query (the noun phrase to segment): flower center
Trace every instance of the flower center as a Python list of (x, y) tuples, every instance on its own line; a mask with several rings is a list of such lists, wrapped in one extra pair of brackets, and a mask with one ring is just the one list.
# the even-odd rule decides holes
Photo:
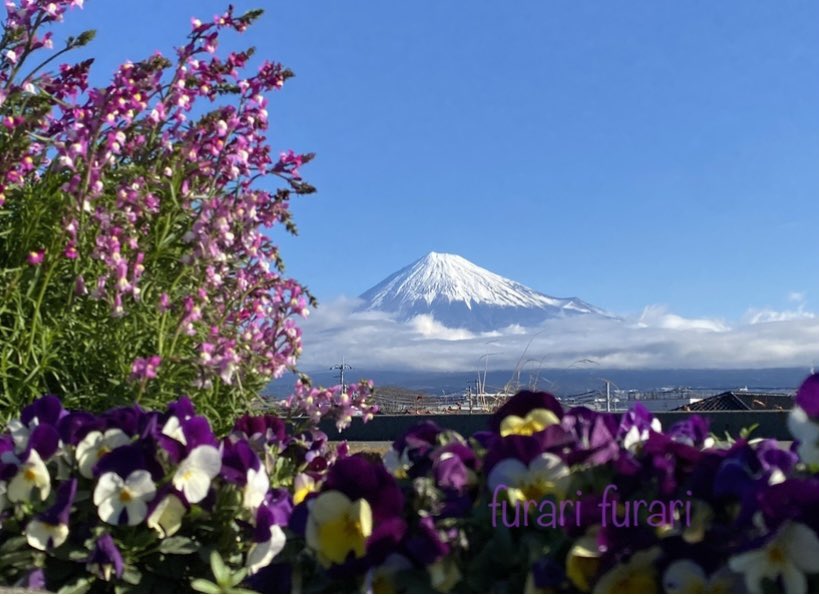
[(781, 546), (775, 545), (768, 550), (767, 555), (770, 562), (776, 564), (780, 564), (784, 563), (786, 559), (785, 554)]
[(36, 478), (36, 473), (30, 468), (26, 468), (24, 472), (23, 471), (23, 476), (25, 480), (31, 483), (35, 482)]
[(128, 503), (133, 500), (133, 494), (126, 488), (122, 488), (119, 494), (119, 500), (123, 503)]

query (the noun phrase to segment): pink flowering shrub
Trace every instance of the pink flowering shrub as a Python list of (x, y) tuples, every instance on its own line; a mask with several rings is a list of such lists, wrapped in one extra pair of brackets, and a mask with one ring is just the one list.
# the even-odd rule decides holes
[[(276, 155), (268, 144), (268, 94), (280, 89), (292, 73), (280, 64), (265, 61), (253, 74), (246, 71), (253, 49), (218, 55), (220, 39), (227, 32), (244, 32), (262, 12), (235, 15), (232, 8), (208, 22), (193, 20), (189, 38), (170, 58), (159, 54), (119, 67), (106, 87), (92, 88), (87, 81), (92, 60), (56, 65), (63, 54), (92, 40), (93, 30), (71, 38), (56, 52), (50, 27), (83, 0), (8, 0), (0, 47), (0, 411), (6, 417), (43, 393), (59, 394), (68, 406), (99, 410), (120, 403), (157, 407), (187, 393), (218, 428), (225, 428), (269, 380), (295, 368), (302, 340), (293, 316), (305, 316), (313, 299), (298, 282), (285, 276), (281, 257), (268, 232), (276, 227), (295, 232), (289, 208), (292, 197), (314, 192), (299, 171), (313, 156), (287, 151)], [(356, 385), (334, 408), (346, 418), (367, 398)], [(311, 406), (295, 398), (294, 410), (312, 416)]]

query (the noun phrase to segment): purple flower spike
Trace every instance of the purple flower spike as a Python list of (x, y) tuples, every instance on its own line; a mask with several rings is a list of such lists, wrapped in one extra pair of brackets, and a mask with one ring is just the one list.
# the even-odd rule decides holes
[(116, 578), (120, 578), (124, 570), (124, 563), (120, 552), (116, 546), (110, 534), (104, 534), (98, 539), (95, 547), (87, 561), (87, 569), (105, 581), (111, 581), (112, 571)]
[(804, 410), (810, 418), (819, 418), (819, 372), (807, 378), (800, 387), (796, 395), (795, 400), (796, 404)]

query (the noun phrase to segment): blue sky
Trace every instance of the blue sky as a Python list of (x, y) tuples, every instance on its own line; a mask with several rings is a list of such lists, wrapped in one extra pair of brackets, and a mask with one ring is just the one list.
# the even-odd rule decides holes
[[(751, 308), (810, 309), (819, 302), (819, 242), (813, 227), (819, 216), (819, 2), (708, 1), (615, 3), (603, 1), (433, 2), (322, 1), (294, 2), (235, 1), (239, 10), (261, 6), (268, 10), (260, 23), (245, 35), (231, 38), (231, 47), (256, 45), (259, 55), (283, 62), (298, 75), (270, 103), (273, 148), (317, 152), (318, 158), (302, 172), (320, 193), (292, 204), (301, 234), (295, 241), (279, 235), (287, 268), (325, 303), (340, 295), (354, 296), (430, 250), (458, 253), (479, 265), (552, 295), (575, 295), (616, 313), (639, 313), (647, 304), (662, 305), (681, 316), (740, 318)], [(187, 35), (190, 16), (210, 17), (227, 4), (208, 0), (87, 0), (85, 9), (68, 15), (66, 28), (75, 32), (91, 26), (100, 30), (90, 52), (97, 57), (96, 80), (101, 83), (119, 62), (170, 49)]]

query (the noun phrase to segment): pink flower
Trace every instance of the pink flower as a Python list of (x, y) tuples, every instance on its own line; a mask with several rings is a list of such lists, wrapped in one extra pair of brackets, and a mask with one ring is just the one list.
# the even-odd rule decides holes
[(45, 253), (44, 248), (39, 250), (29, 252), (27, 257), (27, 261), (30, 265), (35, 266), (40, 265), (44, 261)]

